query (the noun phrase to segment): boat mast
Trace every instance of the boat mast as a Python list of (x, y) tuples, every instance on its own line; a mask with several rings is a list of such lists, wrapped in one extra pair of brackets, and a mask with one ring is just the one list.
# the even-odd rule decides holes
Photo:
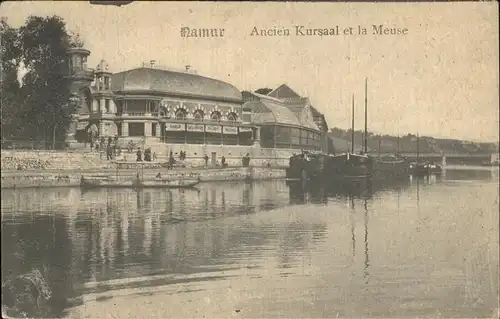
[(364, 154), (367, 154), (367, 78), (365, 78), (365, 119), (364, 144)]
[(382, 138), (380, 134), (378, 137), (378, 155), (379, 159), (381, 155), (381, 138)]
[(419, 133), (417, 133), (417, 164), (419, 161)]
[(397, 142), (397, 146), (396, 155), (400, 156), (399, 155), (400, 151), (400, 137), (398, 133)]
[(354, 109), (354, 93), (352, 96), (352, 115), (351, 132), (351, 153), (354, 154), (354, 139), (355, 135), (354, 130)]

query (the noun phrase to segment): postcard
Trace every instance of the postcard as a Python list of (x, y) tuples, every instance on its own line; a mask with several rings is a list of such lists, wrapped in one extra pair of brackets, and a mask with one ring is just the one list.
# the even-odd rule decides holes
[(1, 132), (2, 318), (499, 318), (499, 63), (498, 2), (336, 2), (58, 1), (2, 2)]

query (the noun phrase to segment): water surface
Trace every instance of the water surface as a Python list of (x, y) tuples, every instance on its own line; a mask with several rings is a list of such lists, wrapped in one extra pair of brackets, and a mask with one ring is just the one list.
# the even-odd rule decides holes
[(201, 183), (197, 190), (102, 190), (83, 192), (78, 188), (58, 189), (2, 190), (2, 281), (36, 267), (42, 271), (54, 293), (52, 308), (53, 316), (80, 316), (96, 318), (112, 314), (116, 317), (250, 317), (254, 318), (385, 317), (491, 317), (498, 304), (498, 209), (498, 170), (455, 170), (438, 177), (383, 184), (347, 191), (308, 188), (287, 185), (286, 181), (270, 181), (255, 183)]

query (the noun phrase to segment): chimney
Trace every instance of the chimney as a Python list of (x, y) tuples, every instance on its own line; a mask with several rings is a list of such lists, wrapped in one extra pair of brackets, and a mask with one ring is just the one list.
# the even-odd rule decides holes
[(156, 61), (157, 60), (150, 60), (150, 67), (153, 68), (155, 67)]

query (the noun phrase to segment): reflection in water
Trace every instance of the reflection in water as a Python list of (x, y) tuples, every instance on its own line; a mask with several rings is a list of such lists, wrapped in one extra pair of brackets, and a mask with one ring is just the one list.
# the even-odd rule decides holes
[[(85, 296), (98, 296), (102, 300), (114, 298), (113, 303), (120, 301), (120, 295), (142, 296), (148, 290), (148, 301), (155, 307), (155, 293), (179, 282), (189, 290), (212, 289), (210, 293), (223, 298), (227, 286), (236, 285), (236, 278), (244, 278), (245, 289), (258, 299), (234, 289), (227, 301), (238, 295), (239, 309), (244, 309), (250, 317), (298, 316), (303, 317), (402, 317), (436, 316), (435, 308), (448, 316), (478, 316), (489, 312), (499, 285), (491, 278), (496, 278), (498, 261), (492, 251), (498, 251), (497, 241), (493, 231), (498, 224), (496, 184), (456, 183), (457, 178), (447, 172), (446, 177), (388, 183), (380, 181), (340, 188), (324, 188), (311, 185), (273, 181), (257, 183), (224, 183), (200, 184), (198, 190), (96, 190), (82, 193), (79, 189), (2, 190), (2, 281), (34, 268), (41, 269), (54, 294), (51, 304), (53, 317), (61, 316), (73, 305), (82, 303)], [(364, 245), (356, 245), (356, 238), (364, 238)], [(463, 296), (468, 296), (464, 302), (456, 303)]]
[[(216, 220), (264, 211), (286, 205), (287, 197), (283, 191), (286, 186), (273, 182), (264, 184), (232, 184), (206, 185), (198, 191), (182, 190), (104, 190), (81, 193), (79, 189), (68, 189), (65, 194), (54, 193), (50, 190), (35, 190), (47, 194), (42, 202), (17, 200), (34, 190), (2, 191), (2, 264), (6, 271), (2, 273), (3, 279), (17, 275), (35, 268), (46, 269), (49, 283), (57, 293), (53, 296), (60, 310), (65, 307), (67, 297), (71, 299), (82, 293), (83, 287), (73, 287), (70, 282), (81, 283), (91, 281), (97, 282), (124, 277), (148, 275), (154, 273), (190, 273), (196, 270), (197, 265), (231, 264), (236, 262), (231, 253), (243, 245), (260, 246), (275, 237), (273, 228), (245, 223), (245, 227), (232, 227), (239, 220), (229, 220), (214, 224)], [(311, 232), (316, 240), (320, 238), (326, 226), (318, 224), (291, 222), (283, 225), (282, 243), (278, 257), (284, 268), (293, 261), (297, 252), (307, 246), (308, 237), (302, 234), (296, 235), (295, 230), (300, 230), (304, 233)], [(74, 199), (65, 203), (64, 197)], [(67, 280), (70, 276), (77, 277), (73, 280)], [(105, 285), (100, 285), (100, 289), (106, 289)]]
[(339, 197), (354, 198), (371, 199), (379, 193), (390, 191), (391, 192), (399, 192), (403, 189), (410, 187), (412, 180), (397, 180), (391, 181), (378, 180), (374, 181), (368, 181), (354, 182), (350, 184), (337, 186), (333, 185), (326, 187), (314, 184), (310, 184), (301, 182), (288, 182), (290, 195), (290, 204), (304, 204), (308, 202), (316, 204), (323, 204), (328, 202), (328, 198), (341, 198)]
[(349, 215), (351, 220), (351, 226), (352, 246), (352, 251), (353, 257), (355, 257), (356, 247), (355, 228), (355, 220), (354, 216), (355, 212), (354, 201), (354, 197), (352, 196), (350, 196), (350, 200), (351, 214)]
[(365, 284), (368, 284), (368, 274), (369, 260), (368, 239), (368, 216), (367, 199), (365, 199), (364, 202), (364, 233), (365, 253), (365, 259), (364, 266), (365, 264), (364, 270)]
[(498, 180), (499, 171), (498, 167), (490, 167), (486, 168), (482, 167), (477, 169), (448, 169), (443, 171), (444, 173), (440, 178), (451, 181), (485, 181)]

